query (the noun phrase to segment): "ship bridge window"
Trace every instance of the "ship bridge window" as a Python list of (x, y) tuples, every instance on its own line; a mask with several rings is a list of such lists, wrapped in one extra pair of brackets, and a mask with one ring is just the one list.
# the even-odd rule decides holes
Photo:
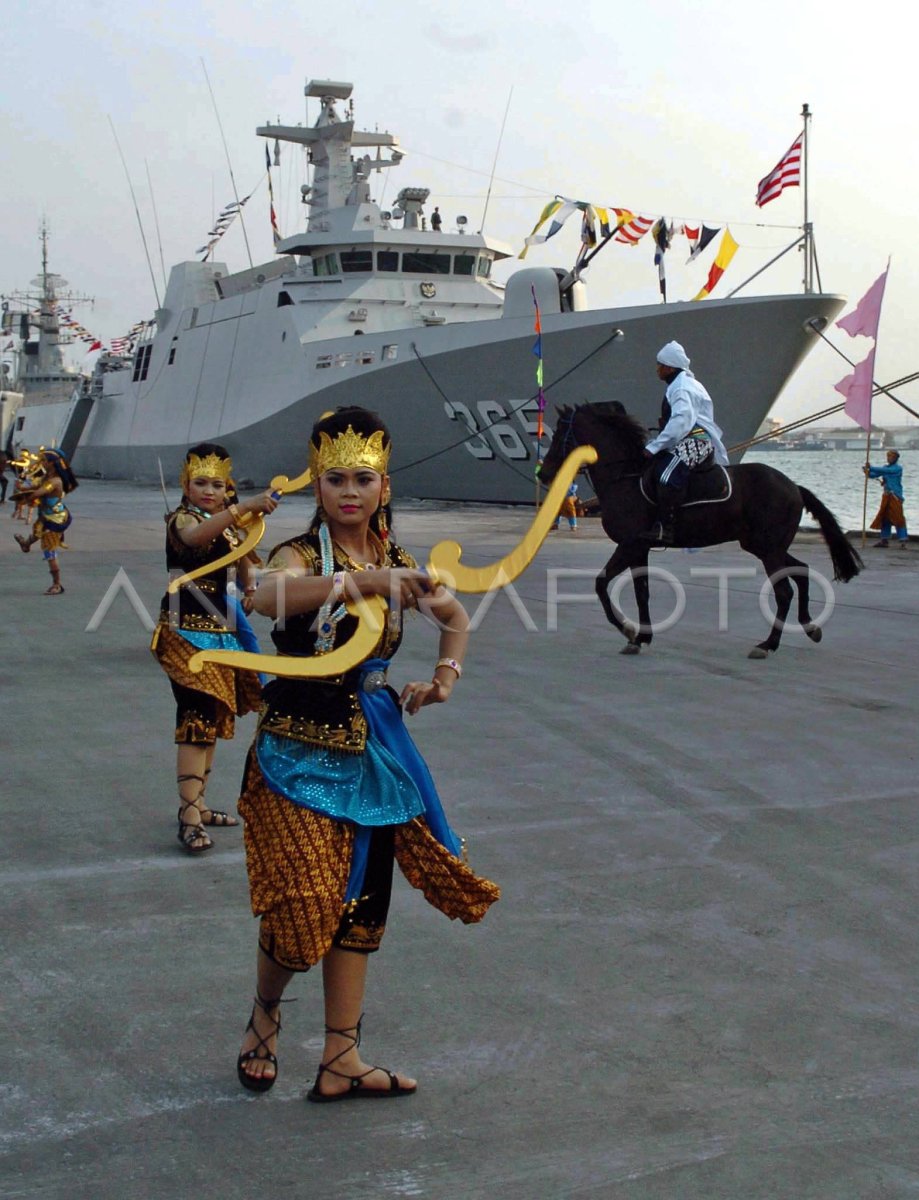
[(371, 272), (373, 268), (373, 256), (371, 250), (354, 250), (341, 253), (341, 261), (342, 271), (346, 273)]
[(146, 380), (148, 374), (150, 359), (152, 352), (152, 343), (148, 343), (140, 346), (136, 352), (134, 364), (133, 378), (133, 382), (137, 382)]
[(277, 302), (277, 307), (293, 305), (294, 301), (290, 295), (286, 290), (279, 291)]
[(313, 274), (316, 276), (323, 276), (336, 275), (340, 273), (337, 255), (333, 253), (312, 258), (313, 268)]
[(488, 278), (491, 273), (492, 260), (489, 256), (483, 255), (479, 255), (477, 260), (476, 271), (476, 275), (481, 277)]
[(399, 268), (399, 254), (395, 251), (379, 251), (377, 255), (377, 267), (380, 272), (397, 272)]
[(406, 273), (427, 274), (449, 274), (451, 257), (449, 253), (413, 251), (403, 253), (402, 271)]
[(474, 254), (457, 254), (454, 258), (454, 274), (464, 276), (473, 276), (476, 257)]

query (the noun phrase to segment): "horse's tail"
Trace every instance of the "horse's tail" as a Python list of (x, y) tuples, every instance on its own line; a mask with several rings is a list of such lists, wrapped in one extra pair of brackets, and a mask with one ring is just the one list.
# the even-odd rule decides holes
[(829, 548), (834, 569), (834, 580), (848, 582), (858, 574), (864, 565), (860, 556), (851, 544), (831, 511), (811, 492), (798, 484), (799, 491), (805, 508), (818, 522), (822, 534)]

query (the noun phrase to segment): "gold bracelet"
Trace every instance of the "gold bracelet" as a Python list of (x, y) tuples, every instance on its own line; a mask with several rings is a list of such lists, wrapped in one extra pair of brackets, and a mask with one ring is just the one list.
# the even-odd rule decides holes
[(237, 523), (240, 521), (241, 517), (240, 511), (237, 504), (233, 503), (227, 506), (227, 510), (230, 514), (234, 522)]
[(444, 657), (439, 659), (435, 666), (435, 672), (438, 668), (445, 667), (452, 669), (456, 674), (458, 679), (462, 677), (463, 670), (460, 664), (456, 659), (448, 657)]

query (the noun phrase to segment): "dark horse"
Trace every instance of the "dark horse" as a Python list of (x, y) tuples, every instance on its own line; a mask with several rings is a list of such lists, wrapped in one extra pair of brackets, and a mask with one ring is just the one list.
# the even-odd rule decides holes
[[(649, 463), (644, 451), (646, 432), (617, 402), (586, 404), (561, 408), (553, 439), (539, 472), (541, 483), (550, 484), (566, 456), (577, 446), (592, 445), (598, 452), (598, 462), (587, 470), (601, 507), (603, 529), (618, 547), (596, 580), (596, 590), (608, 620), (629, 639), (623, 653), (636, 653), (653, 639), (649, 608), (648, 555), (652, 544), (647, 537), (657, 511), (642, 493), (641, 478)], [(793, 595), (792, 577), (798, 591), (798, 620), (810, 640), (820, 642), (822, 631), (809, 614), (809, 574), (807, 564), (788, 553), (804, 508), (816, 518), (831, 555), (835, 580), (850, 581), (864, 565), (832, 514), (818, 498), (780, 472), (766, 465), (752, 464), (727, 468), (733, 490), (726, 500), (693, 506), (691, 493), (687, 505), (676, 513), (676, 546), (701, 547), (736, 540), (744, 550), (760, 558), (774, 589), (776, 612), (769, 636), (752, 650), (749, 657), (764, 658), (777, 649)], [(631, 568), (640, 624), (638, 628), (613, 606), (609, 593), (612, 580)]]

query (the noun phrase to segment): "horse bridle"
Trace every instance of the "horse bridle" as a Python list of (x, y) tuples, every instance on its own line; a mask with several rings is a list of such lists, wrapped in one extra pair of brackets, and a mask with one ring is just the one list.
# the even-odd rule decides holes
[(563, 460), (577, 445), (574, 441), (573, 426), (576, 410), (572, 410), (570, 413), (561, 415), (557, 424), (557, 428), (562, 427), (564, 431), (561, 450), (561, 455)]
[[(563, 432), (561, 451), (561, 457), (563, 461), (570, 452), (578, 446), (573, 431), (573, 425), (578, 409), (574, 409), (569, 413), (560, 415), (556, 425), (556, 429)], [(632, 478), (640, 478), (644, 472), (639, 470), (617, 474), (612, 481), (616, 482)], [(598, 463), (592, 468), (587, 468), (587, 474), (591, 481), (592, 486), (596, 487), (593, 477), (593, 471), (602, 464)], [(606, 466), (613, 467), (615, 463), (607, 463)]]

